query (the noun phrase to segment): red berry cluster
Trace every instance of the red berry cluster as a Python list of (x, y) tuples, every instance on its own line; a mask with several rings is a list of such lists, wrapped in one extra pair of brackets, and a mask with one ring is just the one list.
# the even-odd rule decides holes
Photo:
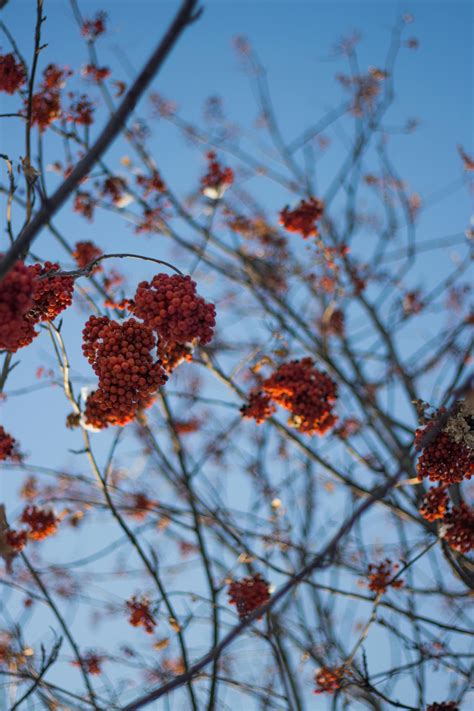
[(87, 64), (82, 71), (82, 74), (85, 79), (89, 79), (95, 83), (99, 84), (109, 77), (111, 72), (108, 67), (99, 67), (93, 64)]
[(34, 276), (32, 270), (19, 260), (0, 283), (0, 350), (15, 352), (20, 348), (29, 344), (37, 334), (31, 321), (26, 320), (25, 316), (33, 304), (33, 298)]
[(258, 400), (258, 395), (265, 396), (291, 413), (290, 424), (304, 433), (311, 435), (316, 433), (321, 435), (327, 432), (336, 423), (337, 418), (331, 411), (337, 395), (337, 387), (335, 382), (326, 374), (316, 369), (311, 358), (305, 358), (284, 363), (268, 378), (263, 380), (259, 393), (255, 394), (249, 405), (254, 407), (249, 411), (243, 410), (243, 417), (252, 417), (256, 413), (261, 423), (265, 408), (269, 411), (270, 404), (263, 400)]
[(18, 531), (11, 529), (6, 532), (5, 538), (7, 545), (11, 548), (13, 552), (18, 553), (22, 551), (26, 545), (27, 541), (27, 532), (23, 530), (22, 531)]
[(322, 667), (315, 675), (315, 681), (318, 686), (314, 693), (318, 694), (323, 693), (333, 694), (335, 692), (340, 688), (344, 677), (345, 671), (344, 667)]
[(36, 278), (49, 273), (53, 274), (59, 270), (59, 264), (46, 261), (43, 266), (38, 264), (34, 265), (30, 268), (35, 276), (33, 295), (33, 307), (27, 314), (27, 318), (34, 321), (34, 323), (53, 320), (64, 310), (71, 305), (74, 286), (74, 281), (72, 277), (66, 276), (52, 276), (41, 279)]
[(208, 303), (196, 293), (196, 283), (188, 276), (175, 275), (169, 276), (161, 272), (155, 276), (150, 283), (144, 281), (139, 284), (134, 299), (133, 312), (157, 333), (165, 341), (183, 345), (192, 343), (198, 340), (203, 346), (211, 341), (215, 324), (215, 308), (213, 304)]
[(405, 583), (401, 580), (392, 581), (399, 567), (398, 563), (393, 565), (389, 558), (385, 560), (378, 564), (369, 564), (368, 569), (368, 577), (370, 582), (368, 586), (370, 590), (378, 594), (386, 592), (387, 588), (390, 587), (397, 589), (401, 588)]
[(148, 197), (152, 192), (161, 193), (164, 191), (166, 187), (164, 182), (161, 177), (157, 171), (154, 171), (151, 177), (149, 177), (142, 175), (137, 175), (136, 180), (138, 185), (144, 188), (144, 198)]
[[(100, 675), (102, 672), (101, 664), (103, 663), (104, 657), (100, 656), (94, 652), (87, 652), (82, 658), (82, 664), (85, 668), (87, 672), (92, 675)], [(74, 660), (71, 664), (76, 667), (81, 667), (80, 661)]]
[(427, 711), (459, 711), (459, 706), (454, 702), (442, 702), (438, 703), (436, 702), (431, 704), (427, 707)]
[(261, 392), (255, 392), (250, 394), (247, 404), (243, 405), (239, 410), (244, 418), (254, 419), (259, 424), (264, 422), (276, 412), (276, 406), (271, 401), (270, 397)]
[[(91, 241), (80, 241), (75, 244), (75, 249), (72, 255), (78, 266), (81, 269), (86, 267), (93, 261), (103, 254), (102, 250)], [(94, 268), (94, 272), (102, 271), (102, 266), (98, 263)]]
[(234, 581), (230, 584), (228, 592), (230, 604), (235, 604), (240, 618), (244, 618), (263, 605), (270, 599), (269, 585), (259, 573), (251, 577), (246, 577), (239, 581)]
[(287, 205), (280, 213), (280, 223), (284, 228), (290, 232), (299, 233), (305, 238), (318, 235), (318, 230), (315, 224), (322, 216), (324, 211), (324, 205), (322, 201), (316, 198), (312, 197), (308, 200), (301, 200), (298, 206), (291, 211)]
[(51, 509), (41, 508), (33, 505), (25, 508), (21, 517), (21, 521), (30, 527), (27, 536), (34, 540), (42, 540), (53, 534), (57, 531), (57, 525), (59, 520)]
[[(417, 467), (418, 477), (421, 481), (426, 476), (432, 481), (440, 481), (446, 484), (460, 483), (464, 478), (469, 479), (474, 473), (474, 453), (472, 449), (454, 440), (448, 433), (441, 431), (435, 437), (424, 449), (418, 460)], [(433, 419), (428, 424), (426, 428), (417, 430), (415, 436), (415, 445), (419, 444), (430, 429), (436, 427), (436, 423)]]
[(452, 548), (462, 553), (467, 553), (474, 549), (474, 509), (469, 507), (463, 502), (459, 507), (455, 507), (452, 511), (446, 514), (443, 520), (443, 537)]
[(82, 35), (88, 40), (93, 41), (106, 32), (106, 24), (107, 16), (104, 11), (99, 11), (94, 18), (85, 20), (82, 25), (81, 30)]
[(15, 56), (11, 53), (0, 55), (0, 90), (12, 95), (26, 82), (26, 76), (24, 68), (22, 64), (16, 61)]
[(431, 522), (443, 518), (448, 508), (449, 498), (444, 484), (439, 486), (430, 488), (425, 495), (419, 509), (420, 514), (427, 520)]
[(90, 100), (88, 99), (86, 95), (81, 95), (74, 99), (72, 94), (69, 95), (73, 99), (69, 107), (66, 118), (67, 122), (73, 122), (78, 125), (90, 126), (93, 122), (93, 118), (94, 106)]
[(101, 193), (104, 197), (109, 197), (115, 205), (120, 205), (121, 201), (123, 197), (127, 187), (126, 183), (124, 179), (118, 176), (110, 176), (104, 181), (102, 186)]
[(234, 179), (234, 175), (232, 169), (228, 167), (222, 167), (218, 160), (214, 151), (207, 152), (207, 158), (209, 162), (208, 170), (201, 180), (201, 189), (204, 195), (213, 199), (220, 198), (226, 188), (232, 184)]
[(130, 616), (129, 621), (132, 626), (137, 627), (143, 627), (148, 634), (152, 634), (156, 625), (156, 621), (150, 609), (150, 601), (143, 595), (139, 600), (135, 595), (126, 603)]
[(80, 214), (88, 220), (92, 221), (96, 204), (95, 200), (90, 193), (83, 191), (78, 191), (75, 196), (74, 200), (73, 209), (76, 212)]
[(32, 95), (31, 117), (32, 125), (37, 125), (42, 133), (48, 126), (62, 115), (60, 91), (66, 79), (72, 72), (65, 68), (61, 69), (57, 65), (51, 64), (44, 70), (43, 79), (39, 91)]
[(0, 461), (3, 461), (13, 456), (15, 452), (15, 439), (5, 431), (4, 427), (0, 425)]
[(132, 420), (139, 410), (150, 405), (154, 394), (166, 381), (167, 377), (159, 361), (155, 361), (151, 352), (155, 346), (155, 340), (152, 330), (146, 325), (134, 319), (119, 323), (108, 318), (91, 316), (87, 322), (83, 331), (83, 351), (99, 379), (98, 388), (87, 399), (85, 410), (86, 422), (99, 430), (110, 425), (123, 425)]
[(328, 320), (323, 319), (321, 323), (321, 332), (326, 336), (335, 335), (333, 336), (343, 337), (345, 329), (345, 317), (343, 312), (339, 309), (334, 309), (331, 313), (327, 319)]

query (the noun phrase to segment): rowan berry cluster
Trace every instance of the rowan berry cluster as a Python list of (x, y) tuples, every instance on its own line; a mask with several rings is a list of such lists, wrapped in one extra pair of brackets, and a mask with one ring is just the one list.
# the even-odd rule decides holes
[[(75, 248), (72, 256), (79, 268), (83, 269), (89, 265), (93, 261), (103, 254), (102, 250), (91, 241), (80, 241), (75, 244)], [(98, 264), (94, 266), (94, 272), (98, 272), (102, 270), (102, 266)]]
[(99, 11), (94, 18), (88, 19), (83, 22), (81, 29), (81, 33), (88, 41), (94, 41), (101, 35), (105, 33), (106, 29), (107, 14), (103, 11)]
[(157, 623), (150, 609), (150, 602), (144, 595), (140, 598), (134, 596), (126, 603), (130, 616), (129, 621), (132, 626), (137, 627), (143, 627), (148, 634), (152, 634)]
[(332, 335), (340, 337), (344, 336), (345, 326), (345, 319), (344, 312), (339, 309), (334, 309), (330, 314), (328, 318), (321, 321), (321, 331), (323, 335), (328, 336)]
[(196, 293), (196, 283), (188, 276), (175, 275), (169, 276), (161, 272), (155, 276), (150, 283), (145, 281), (139, 284), (134, 298), (133, 313), (155, 331), (159, 337), (169, 343), (175, 343), (183, 345), (191, 344), (197, 341), (204, 345), (211, 341), (215, 324), (215, 308), (213, 304), (208, 303)]
[(189, 345), (167, 341), (160, 339), (158, 345), (157, 351), (163, 367), (167, 373), (171, 373), (179, 365), (183, 362), (192, 362), (193, 347)]
[[(424, 428), (417, 429), (415, 433), (415, 447), (423, 450), (417, 464), (418, 477), (421, 481), (426, 476), (432, 481), (439, 481), (447, 484), (460, 483), (464, 478), (469, 479), (474, 473), (474, 414), (471, 407), (465, 402), (458, 402), (442, 430), (437, 432), (439, 416), (445, 415), (446, 410), (442, 408), (435, 412)], [(427, 445), (423, 446), (425, 440), (430, 437), (430, 432), (434, 433), (434, 437)]]
[(51, 509), (38, 507), (33, 505), (25, 508), (22, 514), (21, 521), (31, 529), (27, 532), (28, 538), (35, 540), (42, 540), (56, 533), (59, 520)]
[(204, 195), (212, 199), (219, 199), (228, 187), (233, 183), (234, 177), (232, 169), (228, 167), (222, 167), (217, 158), (215, 152), (211, 151), (207, 153), (208, 165), (208, 170), (201, 180), (201, 190)]
[(236, 605), (239, 617), (243, 619), (266, 603), (270, 598), (269, 584), (259, 573), (251, 577), (246, 577), (239, 581), (235, 581), (231, 582), (228, 592), (229, 602)]
[(96, 202), (92, 195), (88, 192), (82, 191), (78, 191), (75, 196), (74, 201), (73, 208), (74, 212), (76, 212), (80, 214), (88, 220), (92, 221), (94, 215), (94, 211), (96, 204)]
[(87, 322), (83, 331), (83, 352), (99, 379), (98, 387), (87, 399), (84, 415), (86, 423), (97, 429), (101, 429), (110, 425), (123, 425), (133, 420), (138, 411), (150, 405), (158, 388), (166, 382), (167, 376), (159, 361), (155, 361), (152, 352), (156, 344), (152, 329), (133, 318), (121, 323), (102, 317), (91, 316)]
[(459, 706), (454, 702), (442, 702), (438, 703), (436, 702), (431, 704), (427, 707), (427, 711), (459, 711)]
[(459, 507), (455, 507), (452, 511), (446, 514), (443, 519), (442, 536), (452, 548), (462, 553), (467, 553), (474, 549), (474, 509), (469, 507), (463, 502)]
[(27, 313), (27, 318), (37, 323), (45, 321), (52, 321), (64, 310), (71, 305), (74, 286), (74, 281), (72, 277), (66, 276), (51, 276), (41, 279), (38, 278), (50, 273), (52, 275), (59, 270), (59, 264), (46, 261), (43, 266), (36, 264), (31, 267), (34, 276), (33, 305), (32, 309)]
[(93, 64), (87, 64), (82, 71), (82, 76), (86, 79), (90, 80), (97, 84), (101, 83), (107, 79), (110, 76), (111, 72), (109, 68), (105, 66), (103, 67), (99, 67)]
[(75, 98), (70, 94), (72, 101), (69, 107), (66, 118), (67, 122), (73, 122), (78, 125), (90, 126), (93, 122), (93, 118), (94, 106), (90, 100), (88, 99), (86, 95), (82, 95)]
[(162, 193), (166, 189), (166, 185), (157, 171), (154, 171), (150, 178), (140, 174), (136, 176), (136, 181), (139, 186), (144, 188), (143, 196), (146, 198), (152, 193)]
[(127, 185), (124, 179), (118, 176), (109, 176), (103, 183), (101, 190), (101, 194), (105, 197), (109, 197), (114, 205), (121, 206), (123, 201)]
[(255, 419), (258, 425), (265, 421), (275, 413), (277, 408), (272, 402), (269, 396), (261, 392), (254, 392), (249, 395), (248, 403), (242, 406), (240, 410), (244, 418)]
[(393, 565), (390, 559), (386, 559), (378, 564), (369, 564), (368, 569), (368, 573), (369, 583), (368, 588), (372, 591), (378, 594), (382, 594), (390, 587), (397, 589), (403, 587), (404, 583), (402, 580), (393, 580), (399, 567), (398, 563)]
[(326, 374), (316, 369), (311, 357), (282, 364), (270, 377), (262, 381), (259, 392), (252, 394), (249, 404), (243, 407), (241, 411), (244, 417), (256, 417), (257, 422), (262, 422), (265, 411), (272, 414), (272, 401), (291, 412), (290, 425), (309, 435), (326, 433), (336, 423), (337, 418), (331, 411), (337, 395), (337, 387), (334, 381)]
[(426, 493), (419, 509), (420, 514), (427, 520), (431, 522), (443, 518), (448, 508), (449, 502), (449, 498), (444, 484), (437, 487), (431, 487)]
[(6, 543), (11, 549), (14, 553), (18, 553), (22, 551), (26, 545), (27, 541), (27, 532), (23, 530), (22, 531), (18, 531), (11, 529), (6, 532), (5, 537)]
[(12, 95), (26, 83), (26, 76), (24, 68), (21, 63), (16, 61), (15, 56), (11, 53), (0, 55), (0, 90)]
[(14, 438), (5, 431), (4, 427), (0, 425), (0, 461), (3, 461), (13, 456), (15, 452), (15, 446), (16, 442)]
[(318, 694), (325, 693), (333, 694), (340, 688), (344, 677), (345, 671), (345, 667), (322, 667), (315, 675), (315, 681), (318, 686), (314, 693)]
[(280, 213), (280, 223), (287, 231), (301, 234), (305, 239), (310, 236), (318, 236), (318, 230), (315, 223), (322, 217), (324, 210), (324, 205), (322, 201), (316, 198), (312, 197), (307, 200), (301, 200), (298, 206), (291, 211), (287, 205)]
[(59, 266), (50, 262), (40, 265), (26, 266), (22, 261), (18, 261), (2, 281), (0, 285), (0, 349), (14, 352), (30, 343), (38, 335), (34, 328), (37, 323), (54, 319), (64, 309), (71, 304), (74, 282), (71, 277), (54, 277), (42, 279), (37, 278), (49, 272), (57, 271)]
[(37, 125), (42, 133), (49, 125), (62, 116), (61, 100), (60, 91), (64, 85), (66, 78), (73, 73), (66, 68), (62, 69), (51, 63), (44, 71), (43, 76), (43, 80), (38, 91), (32, 95), (31, 114), (31, 119), (32, 125)]
[[(88, 673), (92, 675), (100, 675), (102, 672), (101, 664), (103, 663), (104, 657), (100, 656), (94, 652), (88, 652), (83, 656), (81, 660), (83, 665)], [(80, 667), (81, 663), (75, 659), (71, 664), (76, 667)]]

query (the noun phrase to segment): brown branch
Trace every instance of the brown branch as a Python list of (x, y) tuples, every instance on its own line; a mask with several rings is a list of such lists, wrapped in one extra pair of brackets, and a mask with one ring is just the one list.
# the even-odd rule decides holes
[(179, 37), (186, 27), (200, 17), (201, 11), (196, 9), (198, 0), (183, 0), (181, 7), (163, 38), (129, 90), (117, 110), (111, 117), (95, 142), (83, 159), (78, 163), (70, 175), (53, 194), (50, 198), (45, 200), (41, 208), (25, 228), (6, 254), (0, 264), (0, 281), (13, 266), (17, 260), (27, 253), (31, 244), (41, 230), (50, 220), (72, 193), (75, 188), (113, 142), (120, 132), (128, 117), (135, 107), (138, 101), (168, 56)]

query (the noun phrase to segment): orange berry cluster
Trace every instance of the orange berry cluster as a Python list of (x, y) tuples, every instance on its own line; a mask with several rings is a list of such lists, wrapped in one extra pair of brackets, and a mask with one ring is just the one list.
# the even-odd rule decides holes
[(259, 573), (251, 577), (246, 577), (239, 581), (234, 581), (230, 584), (228, 592), (230, 604), (235, 604), (240, 618), (244, 618), (263, 605), (270, 599), (269, 585)]
[(248, 406), (242, 408), (243, 417), (252, 417), (256, 416), (257, 422), (262, 422), (265, 411), (272, 415), (272, 406), (270, 400), (291, 412), (290, 424), (304, 433), (311, 435), (315, 433), (322, 435), (336, 424), (337, 418), (331, 411), (337, 395), (337, 385), (328, 375), (316, 369), (311, 357), (282, 364), (271, 376), (263, 381), (259, 392), (252, 395)]
[(21, 522), (31, 527), (27, 534), (30, 539), (37, 540), (42, 540), (53, 534), (57, 531), (57, 525), (59, 520), (51, 509), (41, 508), (33, 505), (25, 508), (21, 518)]
[(399, 567), (398, 563), (393, 565), (389, 558), (378, 564), (369, 564), (368, 569), (368, 577), (370, 582), (368, 586), (370, 590), (378, 594), (386, 592), (387, 588), (390, 587), (397, 589), (402, 587), (404, 583), (402, 580), (396, 580), (391, 582)]
[(315, 681), (319, 688), (316, 689), (314, 693), (318, 694), (323, 693), (327, 693), (331, 694), (338, 690), (341, 686), (345, 671), (344, 667), (322, 667), (315, 675)]
[(215, 324), (215, 308), (213, 304), (208, 303), (196, 293), (196, 283), (188, 276), (175, 275), (169, 276), (161, 272), (154, 277), (150, 283), (145, 281), (139, 284), (135, 295), (133, 311), (136, 316), (141, 319), (156, 332), (159, 337), (169, 343), (175, 343), (183, 345), (190, 344), (198, 340), (203, 346), (211, 341)]
[(138, 410), (150, 405), (158, 388), (166, 382), (167, 376), (159, 361), (155, 361), (151, 352), (156, 346), (152, 329), (133, 318), (120, 324), (106, 317), (91, 316), (87, 322), (83, 331), (83, 352), (99, 379), (98, 388), (87, 399), (85, 410), (86, 423), (98, 429), (113, 425), (123, 425), (133, 420)]
[(15, 450), (15, 439), (5, 431), (4, 427), (0, 425), (0, 461), (3, 461), (9, 458), (14, 454)]
[(0, 90), (12, 95), (26, 82), (26, 76), (24, 68), (22, 64), (16, 61), (15, 56), (11, 53), (0, 55)]
[(420, 514), (427, 520), (431, 522), (443, 518), (448, 508), (449, 502), (449, 498), (444, 484), (437, 487), (431, 487), (426, 493), (419, 509)]
[(190, 346), (174, 342), (170, 342), (160, 339), (158, 345), (157, 351), (166, 372), (171, 373), (180, 364), (185, 361), (191, 362), (193, 350)]
[(208, 171), (205, 176), (201, 179), (201, 189), (204, 194), (214, 199), (219, 198), (226, 188), (233, 183), (234, 177), (232, 169), (228, 167), (223, 168), (218, 161), (215, 152), (211, 151), (207, 153), (207, 158), (209, 162)]
[(315, 224), (322, 216), (324, 211), (324, 205), (322, 201), (316, 198), (312, 197), (308, 200), (301, 200), (298, 206), (291, 211), (287, 205), (280, 213), (280, 223), (287, 231), (301, 234), (305, 239), (310, 236), (318, 236), (318, 230)]
[[(75, 244), (75, 249), (72, 255), (78, 267), (82, 269), (88, 266), (93, 261), (103, 254), (102, 250), (91, 241), (80, 241)], [(94, 273), (102, 270), (100, 263), (94, 267)]]
[(75, 97), (72, 93), (69, 96), (73, 99), (69, 107), (66, 119), (69, 122), (73, 122), (78, 125), (83, 125), (88, 126), (92, 125), (93, 121), (94, 106), (85, 94)]
[(467, 553), (474, 549), (474, 509), (469, 507), (463, 502), (459, 507), (455, 507), (452, 511), (446, 514), (443, 520), (443, 537), (452, 548), (462, 553)]
[(143, 596), (139, 599), (134, 595), (126, 604), (130, 615), (129, 621), (132, 626), (137, 627), (143, 627), (148, 634), (152, 634), (157, 623), (150, 609), (150, 604), (148, 599)]
[(71, 304), (74, 282), (71, 277), (55, 277), (44, 279), (36, 278), (49, 272), (58, 270), (59, 266), (50, 262), (40, 265), (26, 266), (22, 261), (18, 261), (0, 284), (0, 350), (14, 352), (30, 343), (38, 335), (34, 328), (37, 323), (54, 319), (64, 309)]

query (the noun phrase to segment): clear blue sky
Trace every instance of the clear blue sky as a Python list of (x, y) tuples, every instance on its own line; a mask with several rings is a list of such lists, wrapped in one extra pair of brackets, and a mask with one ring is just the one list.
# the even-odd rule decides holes
[[(474, 81), (473, 3), (468, 1), (352, 2), (254, 1), (221, 0), (203, 3), (205, 10), (201, 20), (187, 30), (152, 88), (178, 103), (187, 118), (200, 119), (204, 100), (208, 95), (222, 95), (228, 115), (251, 128), (256, 116), (247, 77), (242, 73), (231, 44), (236, 35), (247, 35), (268, 71), (274, 102), (286, 139), (291, 139), (341, 99), (333, 77), (343, 66), (331, 57), (334, 41), (359, 29), (362, 35), (359, 52), (361, 68), (382, 64), (395, 16), (408, 11), (416, 18), (406, 35), (419, 38), (419, 50), (402, 52), (397, 71), (397, 100), (390, 114), (393, 124), (402, 124), (409, 118), (419, 118), (420, 128), (412, 137), (392, 140), (401, 149), (395, 156), (398, 171), (426, 201), (433, 197), (436, 203), (420, 224), (420, 240), (465, 231), (472, 213), (472, 200), (462, 186), (457, 143), (471, 153), (474, 147), (473, 87)], [(67, 450), (78, 446), (76, 433), (63, 433), (63, 424), (68, 408), (60, 388), (35, 392), (25, 397), (13, 397), (1, 406), (1, 423), (16, 436), (35, 465), (77, 467), (75, 458)], [(101, 62), (112, 66), (117, 77), (127, 78), (116, 53), (116, 46), (121, 47), (132, 67), (140, 69), (179, 3), (148, 0), (80, 2), (85, 17), (105, 8), (110, 17), (110, 30), (99, 46)], [(43, 68), (50, 61), (76, 68), (87, 61), (69, 5), (65, 0), (45, 0), (44, 40), (49, 44), (41, 60)], [(191, 159), (184, 142), (158, 123), (150, 146), (167, 182), (178, 191), (189, 189), (202, 169), (200, 158)], [(106, 251), (128, 250), (134, 237), (122, 221), (99, 215), (91, 226), (66, 209), (56, 221), (71, 240), (93, 239)], [(0, 16), (12, 31), (28, 61), (31, 54), (35, 4), (30, 0), (11, 0)], [(54, 363), (47, 335), (43, 334), (21, 356), (21, 363), (9, 379), (7, 391), (34, 384), (36, 367)], [(0, 122), (0, 151), (21, 155), (23, 150), (19, 125)], [(65, 318), (65, 334), (78, 362), (79, 335), (85, 316), (77, 310)], [(3, 473), (0, 488), (4, 501), (18, 507), (16, 475)], [(65, 259), (46, 233), (38, 241), (34, 249), (43, 258)], [(279, 190), (262, 194), (267, 206), (277, 212), (289, 197)], [(96, 541), (75, 538), (73, 545), (78, 556)], [(123, 145), (112, 148), (109, 155), (118, 160), (124, 153)], [(421, 268), (413, 277), (422, 284), (427, 275)], [(12, 100), (1, 99), (1, 110), (10, 110)], [(49, 560), (59, 554), (52, 539)], [(437, 257), (423, 267), (430, 271), (437, 266)], [(91, 375), (86, 366), (79, 364), (77, 370), (83, 375)], [(324, 700), (318, 698), (313, 708), (326, 708)], [(132, 282), (136, 267), (126, 268)], [(0, 244), (6, 245), (6, 235), (0, 235)], [(99, 452), (105, 453), (106, 447), (98, 443)], [(1, 47), (4, 52), (7, 43), (2, 36)], [(31, 430), (31, 414), (37, 413)], [(142, 113), (150, 115), (146, 103)]]

